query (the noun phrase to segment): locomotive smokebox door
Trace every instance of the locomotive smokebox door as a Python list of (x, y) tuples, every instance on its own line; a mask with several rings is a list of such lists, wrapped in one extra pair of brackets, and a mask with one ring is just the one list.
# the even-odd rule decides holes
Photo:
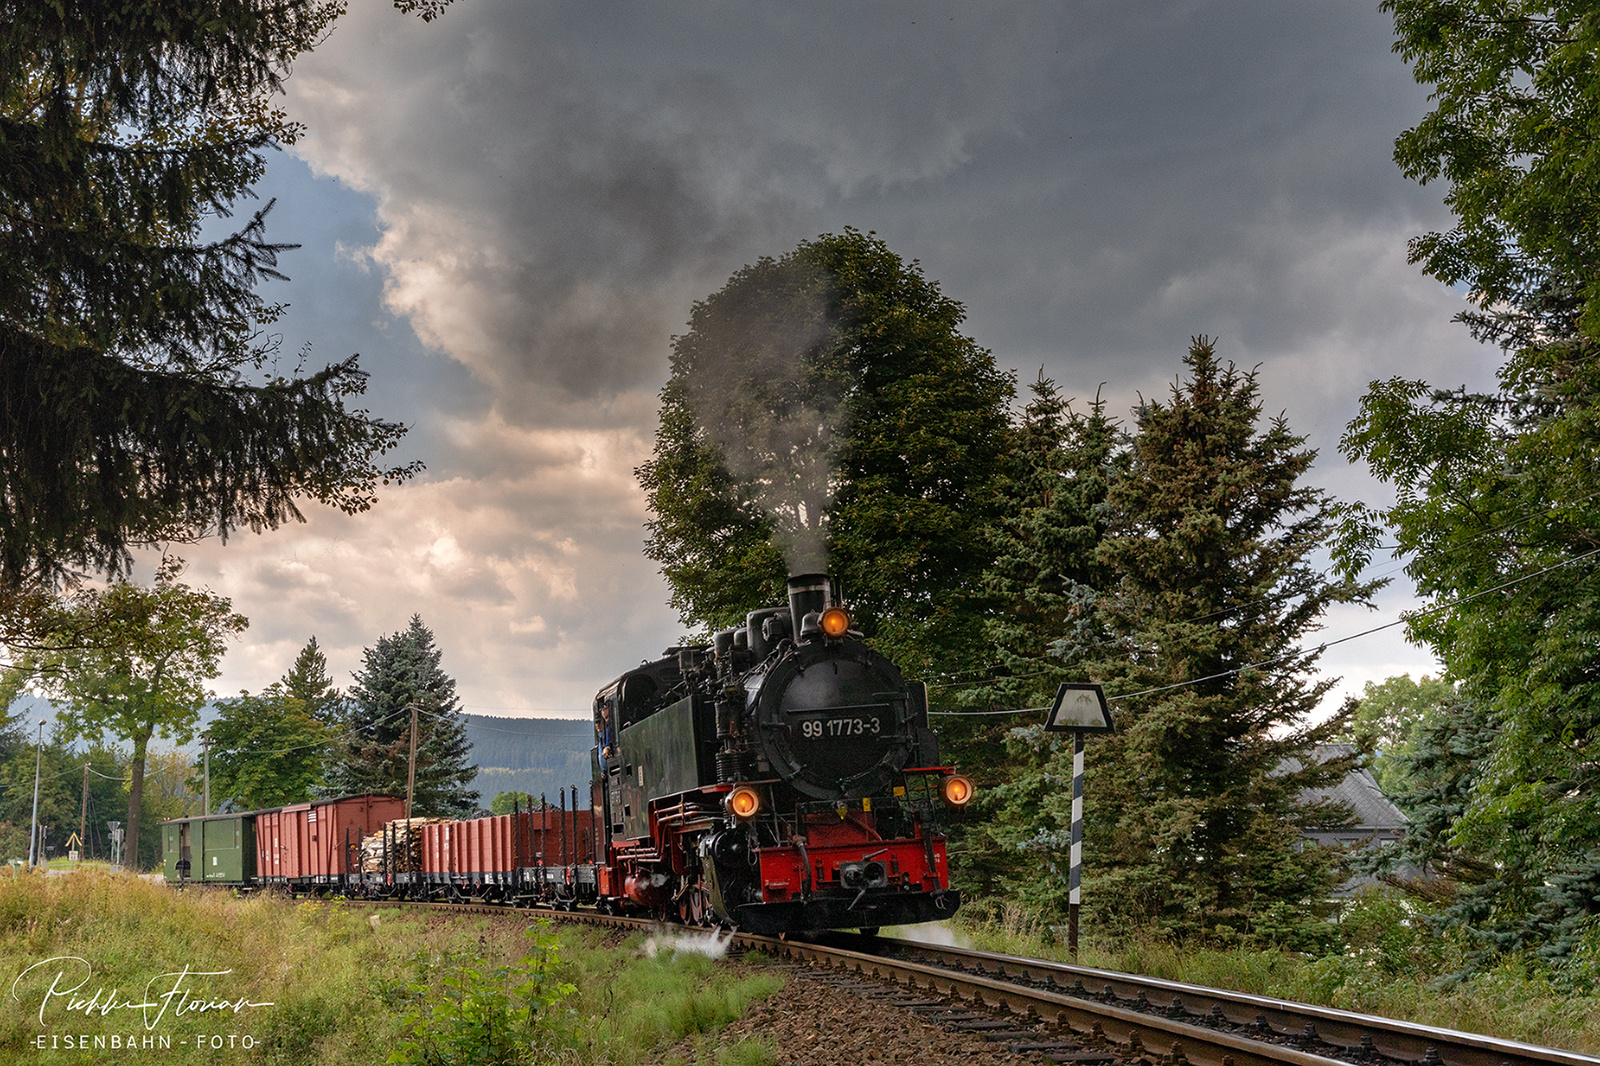
[(865, 796), (886, 790), (906, 764), (916, 741), (908, 724), (912, 695), (896, 667), (887, 659), (861, 644), (828, 646), (818, 643), (798, 646), (774, 666), (754, 695), (757, 742), (766, 761), (791, 785), (805, 796), (828, 801)]

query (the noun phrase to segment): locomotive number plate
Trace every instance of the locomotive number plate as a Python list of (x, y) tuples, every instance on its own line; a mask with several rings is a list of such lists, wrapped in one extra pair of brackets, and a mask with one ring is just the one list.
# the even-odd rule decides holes
[(801, 735), (807, 739), (838, 738), (856, 736), (875, 736), (881, 733), (883, 728), (882, 720), (877, 716), (867, 717), (833, 718), (815, 718), (803, 720), (800, 724)]

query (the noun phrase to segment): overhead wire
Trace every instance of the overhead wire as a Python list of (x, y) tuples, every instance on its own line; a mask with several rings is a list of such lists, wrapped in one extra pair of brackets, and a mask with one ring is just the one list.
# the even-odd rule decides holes
[[(1493, 586), (1431, 607), (1402, 613), (1401, 617), (1378, 626), (1321, 643), (1310, 649), (1302, 648), (1266, 659), (1245, 664), (1204, 676), (1124, 694), (1105, 697), (1110, 702), (1133, 699), (1179, 689), (1240, 674), (1246, 671), (1270, 666), (1286, 660), (1319, 654), (1328, 648), (1378, 633), (1488, 596), (1600, 554), (1600, 547)], [(1037, 712), (1042, 708), (1022, 708), (1003, 711), (930, 711), (929, 715), (948, 716), (980, 716)]]
[[(943, 675), (950, 680), (931, 683), (929, 687), (939, 689), (984, 685), (999, 680), (1027, 680), (1046, 675), (1049, 671), (1027, 674), (995, 675), (985, 668), (976, 668), (968, 671), (956, 671)], [(1550, 514), (1550, 508), (1543, 507), (1527, 512), (1518, 517), (1477, 533), (1462, 542), (1460, 546), (1469, 546)], [(1218, 616), (1248, 609), (1271, 601), (1277, 597), (1265, 596), (1243, 603), (1226, 606), (1183, 619), (1177, 624), (1205, 621)], [(1373, 573), (1370, 565), (1363, 570), (1363, 576), (1370, 580), (1384, 578), (1404, 569), (1407, 564), (1401, 560), (1396, 560)], [(1574, 499), (1570, 503), (1582, 503), (1600, 497), (1600, 490)], [(1377, 550), (1398, 549), (1399, 545), (1378, 545)], [(972, 677), (971, 681), (956, 680), (964, 675)]]

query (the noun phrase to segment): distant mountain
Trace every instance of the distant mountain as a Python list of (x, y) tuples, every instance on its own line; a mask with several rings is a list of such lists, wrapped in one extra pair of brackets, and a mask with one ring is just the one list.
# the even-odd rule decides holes
[[(37, 726), (42, 717), (45, 721), (44, 735), (47, 741), (51, 738), (59, 708), (50, 700), (23, 693), (6, 709), (0, 713), (0, 720), (8, 715), (14, 719), (13, 730), (32, 741), (37, 735)], [(201, 752), (200, 734), (216, 719), (220, 712), (214, 704), (208, 703), (200, 709), (194, 738), (186, 745), (175, 745), (168, 739), (154, 738), (151, 743), (151, 750), (177, 750), (197, 759)], [(85, 750), (85, 743), (80, 739), (69, 746), (75, 753)], [(119, 746), (125, 751), (128, 745)]]
[[(587, 807), (594, 734), (592, 723), (586, 719), (512, 718), (463, 714), (474, 761), (480, 769), (471, 786), (479, 791), (481, 805), (486, 808), (500, 791), (520, 791), (534, 796), (547, 795), (553, 804), (561, 791), (577, 785), (580, 807)], [(32, 740), (40, 718), (46, 719), (45, 733), (47, 740), (55, 724), (55, 708), (46, 700), (23, 695), (10, 707), (10, 714), (17, 719), (14, 728)], [(198, 735), (220, 712), (210, 703), (201, 710), (195, 739), (177, 749), (198, 760), (200, 753)], [(154, 741), (153, 748), (172, 749), (170, 741)]]
[(587, 719), (511, 718), (463, 714), (478, 773), (471, 786), (480, 792), (480, 805), (487, 808), (496, 795), (504, 791), (519, 791), (535, 796), (545, 795), (554, 804), (560, 791), (578, 785), (580, 807), (587, 807), (594, 736), (593, 724)]

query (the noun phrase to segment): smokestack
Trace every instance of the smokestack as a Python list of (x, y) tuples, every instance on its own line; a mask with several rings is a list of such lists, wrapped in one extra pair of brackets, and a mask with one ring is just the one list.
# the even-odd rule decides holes
[(789, 605), (795, 640), (799, 639), (803, 629), (802, 622), (808, 613), (820, 613), (828, 607), (831, 583), (827, 574), (815, 573), (792, 576), (787, 581)]

